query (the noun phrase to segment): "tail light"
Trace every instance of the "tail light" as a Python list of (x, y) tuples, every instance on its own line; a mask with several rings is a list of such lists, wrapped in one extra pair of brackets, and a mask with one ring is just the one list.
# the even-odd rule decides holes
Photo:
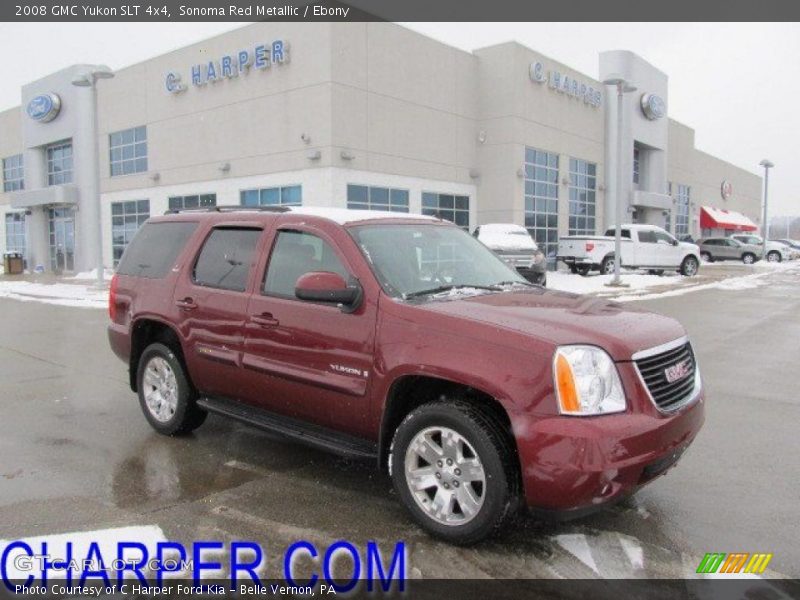
[(111, 321), (114, 322), (116, 321), (117, 308), (117, 297), (118, 275), (114, 274), (111, 280), (109, 291), (108, 310)]
[(592, 251), (593, 250), (595, 246), (594, 243), (590, 242), (587, 242), (585, 245), (585, 251), (588, 252)]

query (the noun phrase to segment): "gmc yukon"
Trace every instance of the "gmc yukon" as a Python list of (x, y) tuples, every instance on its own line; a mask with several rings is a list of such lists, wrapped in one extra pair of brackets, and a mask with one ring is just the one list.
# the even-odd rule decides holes
[(528, 282), (472, 236), (455, 225), (430, 217), (376, 212), (302, 208), (266, 210), (214, 208), (206, 212), (186, 211), (148, 219), (125, 251), (110, 287), (110, 347), (128, 366), (132, 388), (150, 425), (165, 436), (192, 432), (212, 412), (350, 457), (369, 458), (389, 473), (399, 497), (415, 520), (430, 533), (456, 544), (471, 544), (497, 531), (523, 506), (558, 515), (581, 514), (625, 497), (672, 467), (700, 430), (704, 416), (704, 394), (694, 352), (682, 326), (673, 319), (595, 298), (551, 291)]

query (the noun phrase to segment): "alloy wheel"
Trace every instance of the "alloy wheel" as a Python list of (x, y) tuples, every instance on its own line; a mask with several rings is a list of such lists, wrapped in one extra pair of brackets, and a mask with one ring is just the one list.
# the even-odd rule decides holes
[(177, 409), (178, 397), (177, 380), (174, 372), (168, 362), (160, 356), (154, 356), (146, 365), (143, 379), (144, 397), (147, 408), (151, 415), (159, 422), (165, 423), (171, 420)]
[(467, 439), (456, 431), (446, 427), (429, 427), (417, 433), (408, 446), (404, 461), (406, 483), (417, 505), (429, 518), (443, 525), (462, 525), (472, 520), (480, 511), (486, 495), (486, 474), (479, 456)]

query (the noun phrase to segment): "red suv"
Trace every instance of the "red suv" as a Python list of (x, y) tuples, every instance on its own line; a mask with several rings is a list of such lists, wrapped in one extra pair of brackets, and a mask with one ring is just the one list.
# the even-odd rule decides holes
[(431, 533), (455, 543), (473, 543), (498, 530), (521, 505), (548, 512), (573, 515), (623, 497), (672, 467), (703, 425), (704, 398), (695, 357), (683, 327), (673, 319), (596, 298), (547, 290), (529, 283), (460, 227), (434, 218), (404, 214), (308, 208), (263, 210), (217, 208), (206, 212), (188, 211), (153, 218), (143, 225), (125, 252), (111, 286), (109, 340), (114, 352), (129, 365), (130, 383), (152, 428), (166, 435), (190, 432), (202, 424), (208, 413), (216, 413), (348, 456), (370, 458), (391, 474), (396, 491), (415, 519)]

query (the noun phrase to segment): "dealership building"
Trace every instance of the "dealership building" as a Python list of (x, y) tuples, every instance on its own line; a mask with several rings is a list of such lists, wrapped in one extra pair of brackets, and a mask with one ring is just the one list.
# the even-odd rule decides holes
[[(598, 81), (514, 41), (466, 52), (391, 23), (296, 23), (264, 22), (251, 25), (108, 74), (92, 65), (74, 65), (23, 86), (20, 107), (0, 113), (0, 153), (2, 172), (0, 250), (22, 252), (29, 267), (65, 272), (93, 269), (100, 250), (106, 267), (114, 266), (138, 227), (149, 217), (170, 209), (232, 205), (294, 205), (348, 207), (439, 215), (471, 230), (482, 223), (511, 222), (525, 225), (543, 249), (553, 256), (559, 235), (599, 233), (614, 222), (615, 198), (622, 198), (626, 221), (660, 224), (679, 237), (758, 228), (762, 185), (761, 177), (696, 149), (693, 129), (669, 118), (668, 76), (630, 51), (600, 52)], [(600, 83), (618, 74), (637, 87), (623, 96), (621, 131), (618, 125), (616, 88)]]

